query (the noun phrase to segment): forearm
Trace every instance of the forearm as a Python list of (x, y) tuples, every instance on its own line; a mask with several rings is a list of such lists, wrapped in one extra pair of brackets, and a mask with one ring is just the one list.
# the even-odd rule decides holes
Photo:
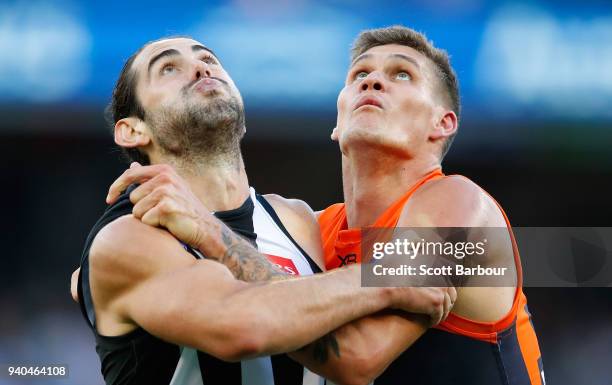
[[(173, 343), (192, 347), (228, 361), (245, 359), (250, 357), (294, 351), (346, 323), (385, 308), (395, 301), (393, 293), (386, 288), (361, 288), (358, 266), (310, 277), (255, 284), (251, 284), (235, 280), (226, 268), (215, 262), (200, 259), (188, 267), (169, 271), (139, 284), (116, 301), (114, 306), (121, 317), (142, 327), (150, 333)], [(168, 322), (173, 322), (173, 327), (168, 329)]]
[(227, 299), (226, 311), (247, 317), (249, 327), (261, 337), (261, 354), (272, 354), (296, 350), (351, 321), (384, 309), (390, 305), (388, 290), (377, 288), (360, 288), (359, 266), (356, 266), (304, 279), (296, 279), (270, 283), (238, 292)]
[(247, 282), (259, 282), (284, 279), (290, 277), (284, 273), (275, 265), (270, 262), (265, 255), (261, 254), (258, 250), (220, 221), (216, 221), (214, 231), (209, 230), (201, 233), (207, 234), (206, 239), (200, 240), (198, 249), (210, 258), (225, 265), (231, 271), (235, 278)]
[(339, 384), (365, 384), (370, 383), (384, 371), (401, 353), (412, 345), (428, 329), (428, 321), (426, 317), (397, 311), (384, 311), (354, 321), (339, 328), (326, 336), (288, 355), (313, 371)]

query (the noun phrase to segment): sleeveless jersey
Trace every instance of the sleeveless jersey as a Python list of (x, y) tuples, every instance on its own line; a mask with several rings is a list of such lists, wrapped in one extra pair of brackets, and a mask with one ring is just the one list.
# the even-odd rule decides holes
[[(325, 381), (284, 354), (267, 357), (260, 357), (233, 363), (225, 362), (205, 353), (163, 341), (140, 328), (121, 336), (103, 336), (98, 333), (95, 326), (96, 320), (89, 283), (89, 250), (95, 236), (105, 225), (122, 216), (131, 214), (133, 206), (129, 199), (129, 194), (136, 186), (131, 186), (116, 202), (109, 207), (94, 226), (87, 239), (82, 257), (78, 288), (81, 310), (93, 332), (96, 340), (96, 349), (101, 361), (101, 372), (107, 384), (216, 385), (265, 385), (288, 384), (319, 385)], [(272, 261), (289, 274), (298, 275), (309, 275), (321, 270), (294, 240), (283, 225), (275, 211), (265, 198), (250, 188), (250, 195), (238, 209), (213, 213), (234, 231), (248, 240)], [(201, 253), (183, 244), (184, 248), (197, 258), (205, 258)]]
[[(413, 385), (446, 385), (451, 384), (474, 385), (545, 385), (541, 354), (525, 296), (522, 290), (522, 272), (518, 250), (509, 221), (501, 206), (496, 202), (505, 219), (512, 243), (518, 279), (514, 300), (510, 312), (497, 322), (479, 322), (462, 317), (451, 312), (445, 321), (428, 331), (400, 356), (374, 381), (374, 385), (409, 383)], [(320, 214), (319, 221), (327, 270), (349, 264), (361, 262), (361, 229), (348, 229), (344, 204), (336, 204), (329, 207)], [(413, 194), (428, 181), (446, 177), (438, 168), (422, 178), (384, 212), (371, 227), (388, 228), (396, 227), (404, 206)]]

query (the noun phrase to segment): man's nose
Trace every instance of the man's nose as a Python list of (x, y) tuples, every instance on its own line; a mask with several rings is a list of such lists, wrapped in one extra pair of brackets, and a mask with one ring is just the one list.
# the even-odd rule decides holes
[(208, 64), (203, 62), (199, 60), (194, 63), (193, 74), (195, 80), (198, 80), (203, 77), (211, 77), (211, 73)]
[(373, 90), (378, 91), (384, 91), (384, 88), (382, 80), (377, 72), (370, 72), (366, 78), (362, 80), (360, 87), (361, 91)]

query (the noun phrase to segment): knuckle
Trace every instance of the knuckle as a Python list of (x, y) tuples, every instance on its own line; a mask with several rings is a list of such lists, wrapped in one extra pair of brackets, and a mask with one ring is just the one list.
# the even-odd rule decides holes
[(160, 165), (160, 173), (165, 174), (172, 174), (174, 170), (173, 169), (170, 165), (165, 164), (161, 164), (163, 165)]
[(135, 208), (132, 211), (132, 215), (137, 219), (141, 219), (142, 216), (140, 211)]
[(441, 308), (444, 304), (444, 296), (442, 293), (438, 292), (436, 292), (433, 297), (432, 300), (432, 305), (437, 309)]
[(118, 179), (117, 177), (116, 183), (118, 184), (122, 183), (121, 184), (128, 182), (132, 179), (132, 172), (130, 169), (126, 169)]
[(450, 292), (450, 297), (452, 302), (454, 302), (456, 300), (457, 296), (457, 292), (455, 288), (451, 288), (452, 290)]
[(139, 189), (135, 189), (129, 194), (129, 198), (130, 202), (135, 203), (137, 202), (137, 199), (138, 197), (136, 193), (138, 190)]
[(168, 195), (168, 188), (166, 185), (163, 185), (156, 187), (152, 194), (155, 198), (160, 199)]
[(165, 199), (164, 199), (159, 203), (158, 208), (160, 214), (168, 214), (172, 212), (173, 210), (173, 206), (169, 200)]
[(160, 195), (166, 197), (164, 196), (169, 196), (171, 192), (171, 188), (169, 185), (165, 185), (165, 184), (158, 187), (157, 190)]
[(171, 182), (171, 176), (166, 172), (161, 172), (158, 177), (161, 183), (163, 183), (163, 184)]

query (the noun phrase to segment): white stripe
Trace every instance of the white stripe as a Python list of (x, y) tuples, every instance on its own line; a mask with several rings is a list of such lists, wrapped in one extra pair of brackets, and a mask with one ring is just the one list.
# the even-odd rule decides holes
[(204, 385), (203, 382), (199, 364), (197, 352), (193, 349), (185, 347), (181, 347), (181, 355), (172, 379), (169, 385)]
[(302, 385), (324, 385), (326, 380), (322, 377), (310, 371), (308, 368), (304, 367), (303, 381)]
[(299, 275), (309, 275), (314, 273), (307, 259), (300, 251), (293, 242), (280, 228), (268, 212), (257, 199), (255, 190), (251, 187), (250, 189), (251, 197), (255, 205), (253, 220), (254, 230), (257, 235), (256, 243), (260, 252), (267, 253), (291, 259), (299, 271)]
[[(291, 259), (296, 266), (300, 275), (314, 274), (307, 259), (281, 229), (257, 199), (255, 191), (251, 186), (250, 191), (251, 198), (255, 206), (252, 221), (257, 238), (256, 240), (259, 251)], [(181, 347), (181, 355), (170, 385), (205, 385), (206, 381), (201, 378), (207, 374), (201, 372), (199, 364), (197, 351), (191, 348)], [(260, 357), (241, 361), (241, 369), (242, 385), (275, 385), (271, 357)], [(325, 385), (325, 380), (304, 367), (303, 381), (302, 385)], [(200, 258), (204, 257), (199, 251), (194, 249)]]

